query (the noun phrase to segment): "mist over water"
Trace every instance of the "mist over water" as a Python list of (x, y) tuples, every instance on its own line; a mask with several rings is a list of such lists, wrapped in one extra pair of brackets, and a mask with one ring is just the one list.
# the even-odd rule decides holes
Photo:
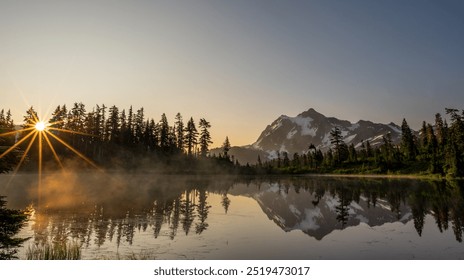
[(49, 241), (74, 241), (81, 245), (83, 259), (318, 259), (464, 259), (462, 239), (464, 220), (464, 203), (462, 182), (433, 182), (412, 180), (358, 179), (342, 179), (314, 177), (286, 177), (256, 178), (213, 176), (160, 175), (156, 173), (90, 172), (44, 173), (40, 189), (35, 174), (1, 175), (0, 180), (0, 195), (7, 195), (8, 208), (23, 209), (31, 205), (35, 211), (28, 223), (19, 234), (23, 237), (32, 237), (19, 252), (19, 257), (24, 258), (28, 245)]

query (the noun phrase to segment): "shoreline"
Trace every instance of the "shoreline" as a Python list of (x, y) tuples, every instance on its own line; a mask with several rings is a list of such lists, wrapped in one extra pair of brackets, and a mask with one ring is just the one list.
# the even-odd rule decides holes
[[(326, 173), (316, 174), (312, 173), (314, 174), (300, 174), (300, 176), (309, 177), (333, 177), (356, 178), (375, 178), (398, 179), (416, 179), (437, 180), (449, 180), (445, 177), (435, 177), (427, 175), (402, 174), (338, 174)], [(461, 178), (451, 178), (454, 180), (459, 180), (463, 178)]]

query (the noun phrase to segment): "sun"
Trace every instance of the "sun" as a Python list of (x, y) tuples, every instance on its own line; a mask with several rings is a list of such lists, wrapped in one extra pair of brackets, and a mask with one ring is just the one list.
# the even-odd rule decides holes
[(46, 123), (43, 121), (38, 121), (35, 125), (35, 129), (40, 132), (44, 131), (46, 127)]
[(43, 149), (44, 145), (48, 145), (49, 148), (60, 167), (64, 170), (64, 167), (52, 143), (51, 139), (53, 139), (64, 146), (86, 162), (100, 171), (102, 171), (95, 163), (58, 136), (55, 132), (59, 132), (75, 134), (80, 134), (85, 136), (96, 137), (93, 135), (63, 128), (53, 127), (61, 121), (51, 122), (48, 119), (44, 120), (40, 120), (37, 116), (35, 112), (31, 112), (31, 118), (27, 120), (28, 122), (23, 129), (16, 130), (0, 133), (0, 137), (11, 135), (16, 135), (19, 133), (25, 133), (24, 136), (15, 142), (15, 144), (11, 146), (0, 154), (0, 159), (17, 148), (23, 143), (29, 140), (29, 143), (25, 149), (21, 158), (15, 169), (14, 168), (13, 178), (26, 158), (29, 151), (34, 143), (38, 143), (38, 165), (39, 187), (41, 183), (42, 169), (42, 163)]

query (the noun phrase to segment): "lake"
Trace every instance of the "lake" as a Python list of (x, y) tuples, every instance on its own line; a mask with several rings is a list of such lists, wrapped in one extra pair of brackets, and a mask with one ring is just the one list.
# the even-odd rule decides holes
[(148, 174), (100, 173), (58, 173), (44, 174), (41, 186), (37, 185), (37, 174), (0, 175), (0, 195), (7, 196), (8, 208), (23, 209), (30, 205), (35, 211), (19, 235), (23, 237), (31, 237), (18, 252), (18, 257), (25, 260), (27, 247), (46, 241), (66, 240), (75, 242), (81, 246), (83, 259), (321, 259), (464, 259), (463, 231), (464, 227), (464, 184), (459, 181), (433, 181), (406, 179), (346, 178), (306, 176), (260, 178), (212, 176), (183, 176)]

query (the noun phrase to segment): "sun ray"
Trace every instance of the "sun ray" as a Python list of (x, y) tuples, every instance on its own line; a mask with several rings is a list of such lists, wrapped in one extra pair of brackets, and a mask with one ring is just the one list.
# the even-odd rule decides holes
[(44, 131), (37, 128), (39, 136), (38, 141), (39, 142), (38, 149), (39, 154), (38, 159), (38, 185), (39, 191), (41, 190), (42, 180), (42, 158), (43, 154), (42, 143), (42, 136)]
[(36, 132), (37, 131), (32, 131), (27, 134), (27, 135), (12, 146), (3, 153), (0, 155), (0, 159), (1, 158), (10, 152), (18, 146), (23, 142), (29, 138), (32, 134)]
[(7, 186), (9, 186), (11, 182), (17, 173), (20, 167), (24, 161), (35, 140), (35, 139), (39, 133), (36, 131), (34, 131), (34, 135), (30, 142), (29, 143), (18, 164), (14, 170), (12, 176), (9, 180), (7, 184)]
[(36, 123), (40, 121), (39, 120), (36, 114), (33, 110), (31, 110), (31, 114), (34, 119), (35, 124)]
[(0, 137), (2, 137), (18, 133), (27, 131), (32, 130), (35, 128), (33, 127), (29, 127), (31, 128), (22, 129), (8, 132), (0, 134)]
[(31, 124), (26, 124), (23, 126), (29, 127), (25, 129), (35, 129), (35, 125), (36, 123), (35, 122)]
[(39, 133), (36, 131), (35, 130), (33, 137), (29, 143), (20, 160), (20, 161), (15, 169), (15, 171), (13, 175), (15, 175), (19, 169), (20, 165), (21, 166), (33, 144), (36, 138)]
[(96, 137), (95, 135), (89, 134), (87, 133), (74, 131), (66, 129), (56, 128), (52, 127), (48, 127), (48, 130), (59, 131), (61, 132), (65, 132), (73, 134), (77, 134), (87, 136)]
[(47, 135), (47, 133), (43, 133), (43, 135), (54, 156), (59, 165), (60, 165), (61, 169), (65, 169), (64, 168), (62, 164), (61, 161), (58, 156), (56, 152)]
[(72, 151), (88, 163), (94, 167), (98, 170), (103, 172), (103, 170), (99, 167), (92, 161), (89, 159), (84, 155), (75, 149), (63, 140), (58, 137), (55, 135), (47, 131), (43, 131), (54, 138), (66, 147)]
[(57, 120), (59, 121), (49, 122), (48, 121), (48, 125), (51, 126), (62, 123), (64, 123), (64, 120)]

